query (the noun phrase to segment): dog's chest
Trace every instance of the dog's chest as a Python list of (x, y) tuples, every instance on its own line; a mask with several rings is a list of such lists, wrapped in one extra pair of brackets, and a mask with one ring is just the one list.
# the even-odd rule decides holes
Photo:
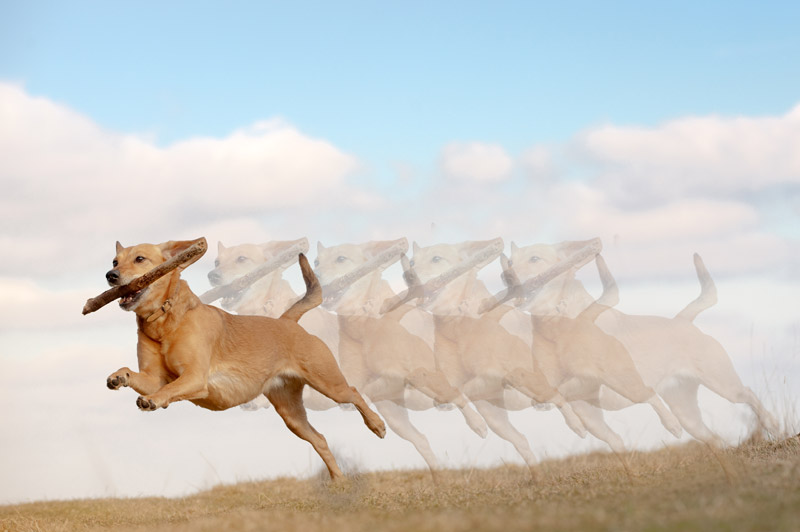
[(201, 400), (193, 401), (200, 406), (214, 410), (224, 410), (248, 402), (258, 395), (261, 391), (258, 385), (241, 373), (216, 369), (209, 372), (207, 383), (208, 395)]

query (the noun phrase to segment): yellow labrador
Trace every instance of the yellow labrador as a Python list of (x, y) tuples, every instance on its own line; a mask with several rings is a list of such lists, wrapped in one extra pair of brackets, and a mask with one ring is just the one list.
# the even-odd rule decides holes
[[(302, 399), (303, 388), (306, 384), (339, 403), (352, 403), (360, 412), (367, 426), (381, 438), (385, 435), (384, 422), (367, 405), (356, 389), (348, 385), (330, 351), (320, 339), (308, 333), (296, 322), (306, 311), (318, 305), (322, 299), (320, 286), (304, 255), (300, 254), (299, 259), (307, 290), (306, 295), (277, 319), (258, 316), (237, 316), (201, 302), (176, 270), (145, 288), (120, 300), (120, 307), (136, 314), (138, 341), (137, 350), (139, 373), (125, 367), (108, 376), (107, 385), (113, 390), (127, 385), (140, 394), (137, 403), (140, 409), (148, 411), (164, 408), (174, 401), (188, 400), (199, 406), (213, 410), (224, 410), (249, 401), (262, 393), (266, 396), (292, 432), (311, 444), (326, 464), (332, 479), (337, 480), (342, 474), (324, 438), (308, 422)], [(124, 248), (118, 242), (112, 270), (105, 275), (111, 286), (125, 284), (179, 253), (192, 244), (188, 241), (170, 241), (158, 245), (144, 244)]]

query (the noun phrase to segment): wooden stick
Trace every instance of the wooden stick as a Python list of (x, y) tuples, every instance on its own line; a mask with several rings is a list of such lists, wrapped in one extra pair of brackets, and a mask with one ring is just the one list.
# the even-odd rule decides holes
[(236, 279), (229, 284), (216, 287), (207, 291), (200, 296), (201, 301), (207, 305), (221, 298), (234, 296), (250, 286), (255, 282), (287, 263), (297, 261), (300, 253), (308, 253), (308, 241), (305, 237), (294, 242), (291, 246), (252, 271)]
[[(427, 282), (423, 285), (416, 284), (420, 281), (410, 264), (407, 269), (404, 261), (404, 278), (409, 286), (408, 290), (386, 301), (382, 307), (381, 312), (385, 313), (390, 312), (408, 301), (424, 297), (429, 299), (438, 291), (457, 278), (473, 268), (485, 266), (502, 253), (503, 243), (502, 239), (498, 238), (493, 240), (485, 247), (463, 262)], [(408, 281), (413, 280), (413, 285)]]
[(143, 289), (165, 275), (180, 267), (182, 269), (198, 260), (207, 250), (207, 242), (204, 237), (196, 240), (184, 251), (124, 285), (114, 287), (87, 301), (82, 311), (83, 315), (96, 311), (112, 301)]
[(323, 295), (326, 302), (331, 302), (336, 300), (354, 283), (367, 274), (380, 267), (388, 266), (396, 261), (408, 251), (408, 242), (406, 238), (402, 238), (395, 241), (384, 251), (377, 255), (360, 267), (332, 281), (328, 284), (322, 287)]
[[(591, 242), (567, 259), (552, 266), (547, 270), (519, 285), (513, 286), (497, 294), (482, 301), (479, 312), (486, 313), (513, 298), (529, 300), (534, 293), (550, 281), (572, 268), (585, 261), (594, 257), (602, 251), (602, 244), (599, 238), (595, 238)], [(516, 274), (506, 276), (505, 280), (510, 280), (516, 278)]]

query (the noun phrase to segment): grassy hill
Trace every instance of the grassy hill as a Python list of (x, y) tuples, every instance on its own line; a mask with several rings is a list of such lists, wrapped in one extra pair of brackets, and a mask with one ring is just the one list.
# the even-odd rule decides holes
[(638, 530), (747, 530), (792, 531), (800, 529), (800, 436), (777, 442), (751, 440), (737, 448), (715, 452), (697, 443), (627, 456), (627, 470), (615, 455), (600, 453), (541, 463), (537, 478), (532, 480), (526, 468), (510, 466), (487, 470), (450, 470), (441, 472), (435, 482), (424, 470), (360, 474), (337, 486), (320, 479), (288, 479), (223, 486), (185, 498), (106, 499), (35, 503), (0, 507), (0, 531), (189, 531), (334, 530), (338, 532), (388, 530), (503, 530)]

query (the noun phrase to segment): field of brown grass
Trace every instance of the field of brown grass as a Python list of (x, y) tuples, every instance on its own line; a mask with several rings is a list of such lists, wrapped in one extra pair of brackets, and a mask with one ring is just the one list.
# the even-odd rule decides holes
[(451, 470), (442, 472), (435, 483), (427, 472), (411, 471), (370, 473), (354, 476), (339, 486), (319, 479), (288, 479), (224, 486), (180, 499), (154, 498), (107, 499), (46, 502), (0, 507), (0, 531), (230, 531), (293, 530), (380, 531), (554, 530), (575, 531), (616, 530), (678, 530), (687, 531), (726, 530), (793, 531), (800, 529), (800, 436), (777, 442), (753, 440), (733, 449), (712, 453), (708, 447), (695, 443), (627, 456), (628, 472), (614, 455), (600, 453), (541, 463), (537, 480), (531, 479), (526, 468), (510, 466), (486, 470)]

